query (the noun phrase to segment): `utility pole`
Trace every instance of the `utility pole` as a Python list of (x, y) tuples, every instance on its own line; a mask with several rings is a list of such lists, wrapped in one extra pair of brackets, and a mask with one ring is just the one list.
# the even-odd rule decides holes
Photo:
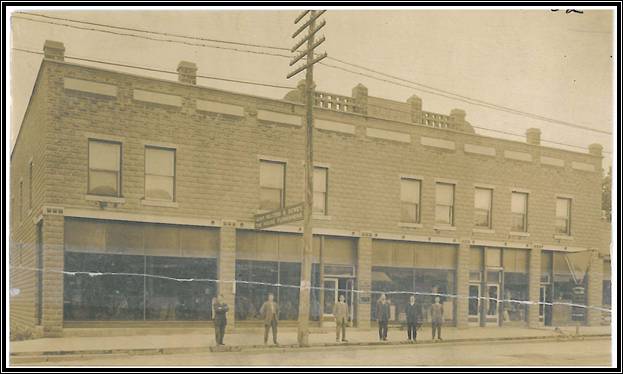
[(310, 298), (311, 276), (313, 245), (312, 222), (313, 196), (313, 112), (314, 98), (313, 75), (313, 65), (326, 57), (326, 52), (314, 59), (314, 49), (326, 40), (323, 36), (315, 42), (315, 34), (327, 23), (323, 20), (316, 28), (316, 21), (325, 11), (308, 10), (301, 13), (293, 23), (298, 24), (308, 13), (310, 18), (293, 33), (292, 38), (296, 38), (303, 30), (308, 29), (307, 35), (295, 44), (291, 51), (293, 53), (306, 43), (306, 49), (302, 51), (290, 62), (290, 67), (306, 56), (305, 64), (297, 68), (286, 77), (289, 79), (306, 69), (305, 101), (306, 105), (306, 133), (305, 184), (303, 253), (299, 302), (298, 331), (298, 344), (302, 347), (308, 346)]

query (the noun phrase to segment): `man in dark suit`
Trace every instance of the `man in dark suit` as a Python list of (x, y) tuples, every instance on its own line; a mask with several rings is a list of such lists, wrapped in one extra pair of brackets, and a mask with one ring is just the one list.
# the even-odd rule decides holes
[(376, 317), (379, 329), (379, 339), (386, 342), (387, 338), (388, 320), (389, 320), (390, 310), (389, 303), (387, 302), (385, 294), (381, 294), (381, 296), (378, 301), (376, 307)]
[(227, 304), (223, 300), (223, 296), (219, 295), (216, 299), (213, 308), (214, 312), (214, 316), (215, 336), (217, 345), (224, 345), (223, 340), (225, 332), (225, 328), (227, 323), (226, 315), (229, 309)]
[(264, 321), (265, 330), (264, 337), (264, 344), (266, 345), (268, 341), (268, 337), (269, 331), (272, 328), (273, 343), (278, 346), (277, 337), (277, 324), (279, 311), (278, 304), (274, 302), (274, 296), (271, 292), (268, 295), (268, 300), (261, 306), (260, 313), (261, 317)]
[(405, 312), (406, 312), (407, 326), (408, 340), (415, 342), (417, 335), (417, 328), (421, 318), (421, 313), (420, 306), (416, 303), (415, 296), (411, 294), (409, 303), (407, 304)]

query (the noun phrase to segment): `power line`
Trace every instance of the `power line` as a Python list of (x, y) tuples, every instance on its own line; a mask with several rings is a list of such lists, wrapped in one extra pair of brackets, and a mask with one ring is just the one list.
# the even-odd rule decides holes
[[(178, 75), (178, 72), (156, 68), (114, 62), (101, 60), (70, 56), (65, 56), (65, 58), (75, 60), (96, 63), (120, 67), (130, 68), (154, 72)], [(198, 73), (197, 78), (201, 78), (215, 80), (237, 83), (260, 86), (275, 88), (290, 89), (288, 90), (296, 89), (296, 87), (265, 83), (242, 80), (218, 77), (213, 76), (199, 75)], [(16, 48), (11, 48), (17, 51), (34, 54), (42, 55), (45, 53), (26, 49)]]
[(236, 45), (248, 46), (253, 47), (287, 51), (291, 50), (289, 48), (273, 46), (262, 44), (257, 44), (223, 40), (200, 37), (189, 35), (173, 33), (162, 32), (151, 30), (118, 26), (72, 19), (45, 15), (36, 13), (24, 12), (20, 12), (16, 14), (22, 14), (50, 19), (66, 21), (90, 25), (110, 28), (122, 30), (140, 32), (171, 37), (176, 37), (196, 40), (214, 42)]
[[(167, 74), (178, 75), (178, 72), (158, 68), (142, 66), (125, 63), (116, 62), (72, 56), (66, 56), (64, 57), (71, 60), (83, 61), (100, 64), (134, 69)], [(292, 90), (298, 88), (291, 86), (287, 86), (268, 83), (257, 82), (235, 79), (201, 75), (197, 75), (197, 78), (237, 83), (275, 88), (288, 89)], [(472, 127), (483, 130), (523, 138), (524, 135), (511, 132), (472, 125)], [(582, 146), (569, 144), (543, 139), (541, 139), (542, 142), (560, 145), (585, 150), (588, 148)], [(368, 103), (369, 106), (407, 114), (411, 114), (411, 112), (395, 108), (391, 108), (379, 105)], [(16, 51), (38, 55), (43, 55), (43, 52), (14, 47), (12, 49)], [(612, 152), (602, 151), (609, 154)]]
[[(592, 128), (519, 110), (473, 98), (395, 76), (329, 56), (328, 59), (353, 67), (425, 88), (402, 86), (427, 93), (491, 109), (552, 123), (589, 131), (612, 135), (611, 132)], [(47, 18), (122, 30), (139, 32), (164, 36), (168, 36), (221, 43), (239, 45), (278, 50), (289, 50), (289, 48), (260, 44), (247, 43), (205, 38), (187, 35), (154, 31), (150, 30), (117, 26), (112, 25), (78, 20), (26, 12), (19, 12), (27, 15)], [(270, 53), (196, 43), (190, 43), (182, 41), (147, 37), (142, 35), (119, 33), (105, 30), (81, 27), (67, 24), (15, 16), (13, 17), (35, 22), (48, 23), (68, 27), (133, 37), (156, 41), (162, 41), (204, 47), (267, 55), (278, 57), (289, 58), (289, 56), (276, 53)], [(396, 82), (385, 80), (341, 67), (324, 63), (320, 63), (325, 66), (389, 83), (396, 84)]]

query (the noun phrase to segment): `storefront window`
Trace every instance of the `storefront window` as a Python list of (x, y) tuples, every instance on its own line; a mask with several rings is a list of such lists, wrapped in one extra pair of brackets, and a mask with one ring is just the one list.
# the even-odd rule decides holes
[[(100, 320), (136, 320), (143, 319), (143, 277), (130, 274), (143, 274), (144, 266), (144, 256), (100, 254), (71, 252), (65, 252), (65, 272), (87, 272), (74, 274), (64, 274), (64, 319), (75, 321)], [(123, 273), (128, 275), (119, 275)]]
[(529, 286), (529, 278), (527, 273), (520, 273), (504, 272), (504, 299), (503, 303), (504, 311), (504, 323), (521, 322), (527, 321), (528, 305), (511, 301), (525, 301), (529, 300), (528, 294)]
[[(279, 315), (280, 320), (296, 320), (298, 316), (298, 308), (300, 276), (300, 263), (261, 261), (255, 261), (237, 260), (236, 265), (236, 320), (256, 320), (261, 318), (259, 312), (262, 305), (267, 299), (269, 292), (273, 294), (280, 308)], [(279, 284), (284, 286), (275, 286)]]
[(175, 279), (216, 279), (216, 259), (200, 258), (158, 257), (146, 256), (146, 273), (157, 277), (146, 277), (145, 297), (146, 301), (146, 320), (212, 320), (212, 300), (216, 295), (216, 282), (203, 281), (183, 282)]

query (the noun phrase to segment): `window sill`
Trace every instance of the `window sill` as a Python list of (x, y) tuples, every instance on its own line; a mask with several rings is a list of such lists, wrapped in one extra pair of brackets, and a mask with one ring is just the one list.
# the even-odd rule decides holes
[(106, 202), (113, 203), (117, 203), (122, 204), (126, 202), (125, 198), (108, 196), (92, 195), (89, 194), (85, 195), (85, 200), (90, 201)]
[(472, 231), (474, 233), (492, 234), (496, 233), (494, 232), (496, 231), (492, 229), (478, 228), (473, 228)]
[(554, 239), (561, 240), (572, 240), (574, 239), (573, 236), (566, 235), (562, 234), (556, 234), (558, 235), (554, 235)]
[(169, 201), (149, 200), (143, 199), (140, 201), (142, 206), (148, 206), (163, 207), (178, 208), (178, 203), (173, 201)]
[(437, 225), (433, 227), (434, 230), (441, 231), (456, 231), (456, 227), (454, 226), (439, 226)]
[(509, 236), (529, 237), (531, 235), (527, 232), (511, 232), (513, 231), (509, 232)]
[(422, 228), (424, 227), (423, 224), (417, 223), (411, 223), (403, 222), (399, 222), (398, 225), (399, 227), (412, 228)]
[(312, 219), (317, 220), (331, 220), (332, 218), (331, 216), (319, 214), (313, 214), (312, 217)]

